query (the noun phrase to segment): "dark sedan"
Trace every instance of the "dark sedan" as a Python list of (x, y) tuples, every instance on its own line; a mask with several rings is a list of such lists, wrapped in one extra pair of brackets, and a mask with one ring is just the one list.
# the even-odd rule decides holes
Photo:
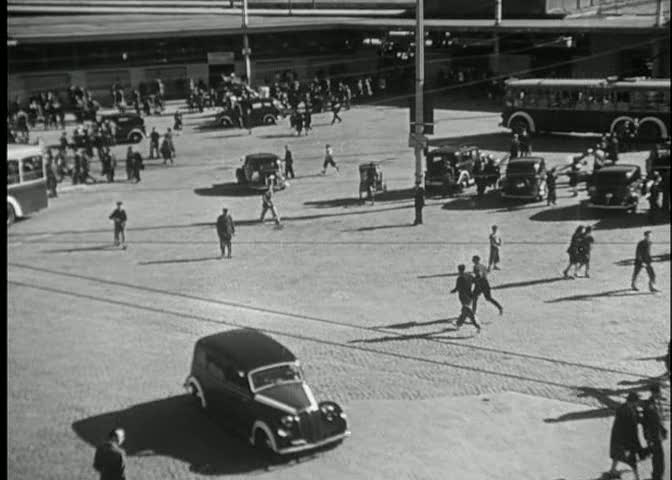
[(618, 164), (603, 167), (593, 175), (592, 185), (589, 189), (589, 193), (590, 199), (587, 205), (592, 208), (601, 209), (624, 210), (635, 212), (637, 208), (642, 188), (642, 177), (641, 170), (638, 166), (630, 164)]
[(546, 193), (546, 168), (544, 158), (538, 157), (522, 157), (509, 160), (506, 166), (506, 171), (500, 183), (500, 193), (502, 198), (509, 199), (535, 200), (539, 201), (543, 199)]
[(254, 446), (264, 451), (285, 455), (305, 451), (340, 442), (350, 434), (347, 428), (346, 415), (338, 404), (330, 401), (318, 402), (306, 382), (299, 362), (287, 348), (265, 334), (253, 329), (237, 329), (204, 337), (196, 342), (190, 373), (185, 382), (185, 387), (197, 400), (199, 406), (213, 415), (233, 431), (242, 435)]

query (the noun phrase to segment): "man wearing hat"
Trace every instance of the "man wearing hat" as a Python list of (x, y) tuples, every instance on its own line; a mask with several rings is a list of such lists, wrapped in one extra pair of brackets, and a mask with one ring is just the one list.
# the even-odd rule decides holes
[[(235, 231), (235, 226), (232, 218), (227, 209), (223, 207), (222, 214), (218, 217), (216, 225), (220, 243), (221, 254), (221, 258), (231, 258), (231, 241)], [(228, 248), (228, 256), (226, 254)]]
[(647, 450), (652, 454), (652, 480), (663, 480), (664, 466), (665, 465), (663, 443), (667, 437), (667, 431), (663, 424), (661, 390), (659, 384), (654, 384), (649, 387), (650, 392), (650, 396), (647, 400), (643, 402), (643, 412), (642, 421), (644, 437), (647, 443)]
[(127, 218), (126, 213), (122, 206), (122, 201), (116, 202), (117, 208), (113, 211), (109, 217), (110, 220), (113, 220), (114, 224), (114, 245), (119, 247), (121, 239), (121, 242), (122, 247), (125, 251), (126, 248), (125, 239), (125, 229)]
[(633, 275), (632, 274), (631, 289), (637, 291), (636, 283), (637, 277), (643, 267), (644, 267), (649, 277), (649, 288), (651, 292), (659, 292), (655, 287), (655, 273), (651, 264), (652, 260), (650, 251), (651, 245), (651, 230), (644, 231), (644, 239), (637, 243), (636, 251)]
[(637, 409), (637, 405), (639, 401), (639, 395), (635, 392), (630, 392), (627, 397), (626, 402), (616, 409), (614, 420), (611, 433), (610, 446), (610, 457), (612, 460), (612, 466), (605, 477), (612, 479), (621, 477), (616, 468), (620, 461), (629, 465), (633, 471), (635, 480), (639, 480), (639, 476), (637, 468), (637, 454), (641, 453), (642, 447), (639, 440), (638, 431), (639, 415)]
[(121, 446), (125, 439), (125, 432), (122, 428), (117, 428), (109, 433), (107, 441), (101, 445), (96, 449), (93, 466), (96, 471), (99, 472), (101, 480), (125, 480), (125, 459), (126, 455), (124, 450)]

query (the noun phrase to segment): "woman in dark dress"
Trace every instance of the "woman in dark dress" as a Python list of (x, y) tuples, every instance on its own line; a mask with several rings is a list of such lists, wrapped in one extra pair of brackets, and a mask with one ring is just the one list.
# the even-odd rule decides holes
[[(578, 250), (579, 244), (584, 233), (584, 227), (579, 225), (572, 236), (567, 252), (569, 257), (569, 261), (568, 265), (564, 271), (562, 275), (566, 278), (572, 278), (576, 277), (576, 273), (577, 265), (579, 262), (579, 252)], [(573, 277), (569, 277), (569, 270), (574, 266), (574, 273)]]

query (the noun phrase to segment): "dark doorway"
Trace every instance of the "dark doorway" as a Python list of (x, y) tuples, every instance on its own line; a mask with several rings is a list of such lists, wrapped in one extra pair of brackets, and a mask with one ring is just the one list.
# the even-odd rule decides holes
[(222, 75), (226, 76), (230, 76), (234, 71), (234, 64), (221, 64), (219, 65), (208, 65), (209, 75), (209, 84), (210, 88), (217, 88), (222, 81)]

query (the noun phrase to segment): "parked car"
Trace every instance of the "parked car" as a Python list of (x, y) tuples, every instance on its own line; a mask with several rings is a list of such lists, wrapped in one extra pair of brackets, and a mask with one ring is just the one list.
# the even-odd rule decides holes
[(543, 199), (546, 193), (546, 171), (545, 160), (541, 157), (520, 157), (510, 159), (506, 165), (506, 170), (500, 182), (500, 193), (502, 198), (511, 199), (515, 199), (534, 200), (539, 201)]
[(96, 112), (96, 121), (100, 126), (107, 120), (115, 124), (116, 127), (115, 138), (118, 143), (140, 143), (146, 136), (146, 130), (143, 117), (134, 112), (129, 112), (123, 113), (116, 111)]
[(635, 212), (637, 208), (642, 189), (642, 177), (641, 170), (638, 166), (630, 164), (617, 164), (604, 167), (597, 171), (594, 175), (592, 184), (588, 191), (590, 198), (587, 204), (590, 208), (624, 210)]
[(480, 157), (479, 147), (473, 146), (451, 146), (445, 145), (426, 152), (425, 190), (428, 194), (437, 193), (444, 195), (450, 195), (474, 184), (473, 173), (473, 167), (476, 159)]
[[(251, 110), (251, 126), (254, 127), (264, 125), (272, 125), (276, 124), (278, 119), (282, 114), (282, 107), (277, 100), (269, 99), (254, 98), (247, 102)], [(236, 127), (240, 125), (238, 119), (240, 114), (232, 109), (226, 107), (216, 114), (215, 121), (215, 125), (227, 128)], [(241, 104), (245, 109), (245, 100)]]
[(257, 190), (264, 190), (268, 187), (268, 183), (272, 182), (275, 189), (278, 190), (284, 189), (287, 185), (283, 175), (283, 166), (284, 162), (275, 154), (269, 153), (258, 153), (248, 155), (242, 158), (243, 166), (236, 170), (236, 176), (237, 182), (241, 185), (245, 185)]
[(255, 447), (282, 455), (301, 452), (340, 442), (349, 435), (346, 415), (338, 404), (330, 401), (317, 402), (310, 388), (305, 381), (299, 361), (287, 348), (267, 335), (252, 329), (236, 329), (207, 336), (198, 340), (194, 349), (191, 371), (183, 385), (195, 398), (199, 407), (208, 412), (234, 432), (242, 435)]

